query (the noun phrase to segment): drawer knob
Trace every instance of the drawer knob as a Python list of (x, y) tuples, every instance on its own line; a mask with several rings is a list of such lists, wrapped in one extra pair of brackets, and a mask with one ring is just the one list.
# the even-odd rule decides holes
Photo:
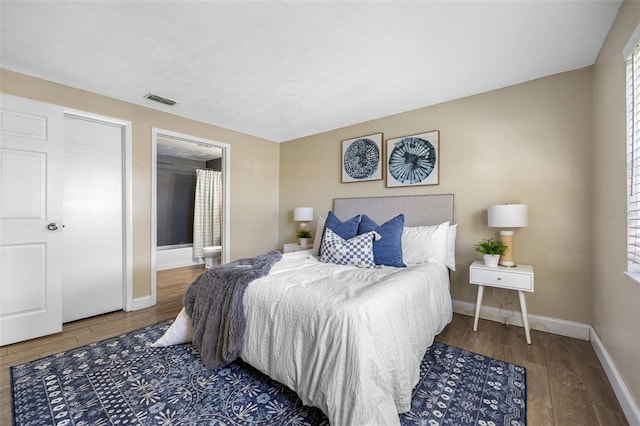
[(498, 277), (497, 280), (501, 280), (501, 277)]

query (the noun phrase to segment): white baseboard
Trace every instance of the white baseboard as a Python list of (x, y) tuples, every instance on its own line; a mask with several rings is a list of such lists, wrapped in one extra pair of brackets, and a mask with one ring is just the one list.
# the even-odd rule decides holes
[(606, 374), (625, 415), (630, 425), (635, 426), (640, 426), (640, 409), (634, 399), (618, 371), (606, 348), (595, 331), (591, 326), (590, 340), (596, 354)]
[(156, 303), (155, 296), (145, 296), (137, 298), (134, 298), (133, 301), (130, 311), (134, 311), (154, 306)]
[[(584, 340), (589, 340), (591, 326), (587, 324), (536, 315), (529, 314), (528, 317), (530, 329), (551, 333)], [(523, 322), (519, 304), (517, 301), (512, 309), (503, 308), (501, 312), (498, 308), (481, 306), (480, 314), (480, 318), (497, 322), (503, 323), (505, 317), (510, 317), (507, 324), (523, 327)], [(475, 304), (457, 300), (453, 300), (453, 312), (470, 316), (475, 316)]]

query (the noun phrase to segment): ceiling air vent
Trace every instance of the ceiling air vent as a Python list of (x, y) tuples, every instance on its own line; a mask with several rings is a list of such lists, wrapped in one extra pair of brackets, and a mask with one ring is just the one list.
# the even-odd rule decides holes
[(164, 104), (171, 106), (172, 106), (179, 102), (153, 93), (148, 93), (144, 98), (148, 99)]

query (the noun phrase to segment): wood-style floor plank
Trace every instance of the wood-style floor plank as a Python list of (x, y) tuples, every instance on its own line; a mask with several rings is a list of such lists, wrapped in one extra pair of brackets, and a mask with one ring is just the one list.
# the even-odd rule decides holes
[[(505, 325), (495, 322), (480, 320), (477, 332), (472, 332), (473, 318), (456, 314), (452, 321), (436, 339), (443, 343), (523, 366), (527, 369), (527, 416), (529, 426), (552, 426), (581, 425), (616, 426), (628, 425), (611, 387), (590, 343), (584, 341), (531, 330), (532, 345), (526, 344), (523, 328)], [(10, 381), (9, 367), (63, 351), (98, 341), (174, 318), (182, 307), (182, 297), (186, 288), (203, 270), (202, 265), (157, 272), (157, 306), (133, 312), (115, 312), (65, 324), (61, 333), (11, 345), (0, 347), (0, 424), (12, 424)]]
[(528, 425), (555, 425), (552, 396), (548, 376), (548, 371), (545, 365), (529, 362), (524, 362), (520, 364), (527, 369), (527, 403)]

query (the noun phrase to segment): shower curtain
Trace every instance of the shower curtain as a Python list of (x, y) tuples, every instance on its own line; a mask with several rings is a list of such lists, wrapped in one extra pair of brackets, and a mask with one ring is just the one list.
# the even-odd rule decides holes
[(194, 211), (193, 236), (193, 258), (199, 258), (203, 257), (202, 247), (217, 246), (221, 245), (222, 194), (222, 172), (208, 169), (196, 169), (197, 178), (196, 183)]

